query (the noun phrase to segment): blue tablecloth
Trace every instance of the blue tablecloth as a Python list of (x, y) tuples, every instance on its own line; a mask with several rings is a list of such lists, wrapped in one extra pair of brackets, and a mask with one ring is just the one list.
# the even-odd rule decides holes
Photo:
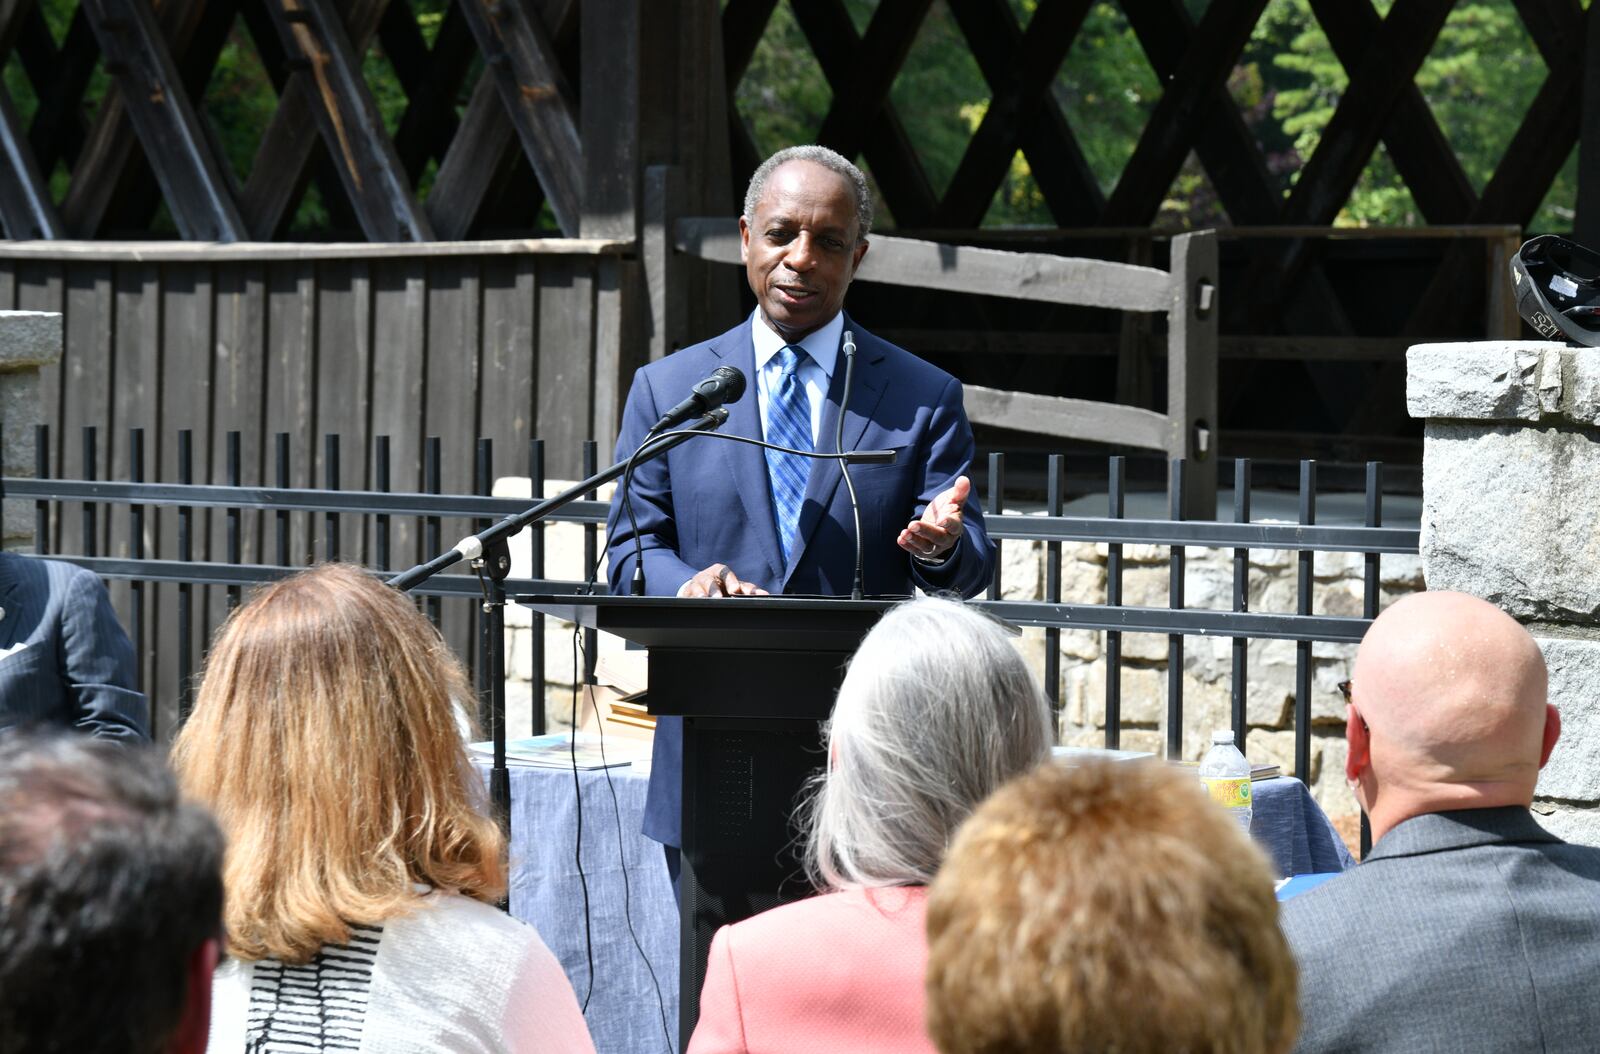
[[(534, 925), (561, 962), (581, 1002), (589, 995), (586, 1017), (599, 1054), (642, 1054), (673, 1051), (677, 1033), (678, 985), (678, 916), (660, 845), (639, 835), (647, 780), (627, 768), (599, 771), (578, 772), (581, 801), (583, 882), (576, 867), (580, 812), (572, 772), (528, 767), (511, 768), (512, 824), (510, 907), (513, 915)], [(1298, 779), (1280, 778), (1256, 782), (1252, 833), (1269, 852), (1282, 876), (1342, 871), (1354, 862), (1327, 818)], [(591, 976), (586, 949), (583, 883), (587, 884), (594, 963)]]

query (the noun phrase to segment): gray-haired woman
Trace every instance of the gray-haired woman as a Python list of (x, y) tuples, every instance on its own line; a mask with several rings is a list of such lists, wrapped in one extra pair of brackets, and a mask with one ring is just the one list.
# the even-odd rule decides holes
[(867, 636), (852, 661), (827, 728), (829, 765), (817, 780), (804, 812), (806, 869), (822, 895), (766, 912), (717, 932), (711, 949), (699, 1020), (688, 1054), (748, 1051), (934, 1052), (924, 1026), (923, 977), (927, 954), (923, 927), (926, 885), (932, 880), (957, 827), (983, 799), (1002, 784), (1047, 758), (1053, 737), (1048, 705), (1005, 629), (981, 610), (944, 599), (919, 599), (891, 609)]

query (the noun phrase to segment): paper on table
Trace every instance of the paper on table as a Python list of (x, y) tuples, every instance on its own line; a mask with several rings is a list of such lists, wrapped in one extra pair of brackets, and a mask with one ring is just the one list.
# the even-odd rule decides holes
[[(601, 738), (593, 733), (578, 732), (575, 745), (566, 732), (507, 740), (506, 755), (508, 763), (553, 768), (573, 768), (587, 770), (630, 765), (648, 756), (649, 744), (612, 737), (606, 737), (602, 758)], [(493, 743), (486, 741), (470, 744), (474, 757), (493, 758)]]

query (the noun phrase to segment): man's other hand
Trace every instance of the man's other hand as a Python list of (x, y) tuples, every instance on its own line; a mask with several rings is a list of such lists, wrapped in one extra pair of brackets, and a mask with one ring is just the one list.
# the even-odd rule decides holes
[(727, 564), (717, 563), (697, 573), (680, 587), (677, 597), (756, 596), (769, 595), (768, 591), (748, 582), (740, 580)]
[(938, 560), (953, 547), (964, 533), (963, 510), (972, 486), (967, 476), (959, 476), (949, 488), (939, 494), (927, 505), (921, 518), (910, 522), (897, 538), (897, 544), (906, 551), (925, 560)]

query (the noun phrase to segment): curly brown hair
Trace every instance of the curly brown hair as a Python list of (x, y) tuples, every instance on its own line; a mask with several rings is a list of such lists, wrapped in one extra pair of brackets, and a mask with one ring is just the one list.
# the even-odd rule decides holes
[(1271, 870), (1263, 853), (1198, 787), (1194, 778), (1157, 762), (1093, 762), (1070, 769), (1051, 764), (1011, 782), (978, 808), (958, 834), (929, 895), (927, 997), (929, 1031), (943, 1054), (1003, 1054), (1039, 1051), (1188, 1052), (1192, 1054), (1278, 1054), (1291, 1048), (1299, 1025), (1296, 964), (1280, 930)]

